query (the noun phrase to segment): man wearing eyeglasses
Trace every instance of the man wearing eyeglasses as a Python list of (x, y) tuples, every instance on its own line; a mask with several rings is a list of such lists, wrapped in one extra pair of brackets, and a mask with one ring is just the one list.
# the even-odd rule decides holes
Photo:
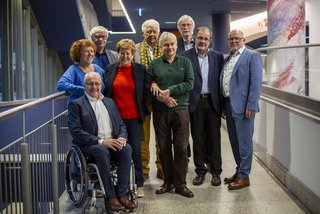
[(177, 27), (179, 31), (182, 38), (177, 39), (177, 53), (181, 53), (182, 52), (190, 49), (194, 47), (193, 34), (194, 29), (195, 27), (195, 23), (192, 17), (188, 15), (182, 15), (177, 22)]
[[(220, 175), (222, 171), (221, 148), (221, 136), (220, 132), (221, 122), (221, 109), (220, 84), (219, 79), (221, 70), (222, 70), (224, 61), (223, 54), (208, 48), (212, 40), (212, 31), (206, 27), (199, 27), (195, 33), (195, 47), (185, 52), (181, 53), (181, 55), (188, 57), (192, 63), (195, 79), (193, 88), (189, 95), (189, 109), (190, 115), (191, 133), (193, 141), (193, 151), (196, 176), (193, 181), (193, 185), (201, 185), (205, 179), (205, 176), (208, 170), (212, 173), (211, 185), (216, 186), (220, 185), (221, 183)], [(206, 167), (205, 163), (208, 164), (209, 169)]]
[(236, 171), (233, 176), (224, 178), (224, 182), (228, 184), (228, 190), (236, 190), (250, 186), (249, 175), (251, 170), (253, 150), (253, 145), (252, 140), (254, 128), (254, 121), (255, 113), (260, 111), (258, 103), (260, 95), (262, 82), (262, 64), (260, 54), (245, 47), (245, 40), (243, 32), (239, 30), (232, 30), (229, 34), (228, 39), (230, 50), (229, 54), (225, 61), (225, 64), (220, 76), (221, 90), (223, 99), (223, 114), (226, 118), (228, 133), (234, 158), (236, 163)]
[(106, 45), (108, 36), (108, 31), (105, 27), (101, 26), (96, 26), (91, 29), (90, 34), (92, 40), (95, 44), (97, 48), (95, 56), (92, 63), (95, 64), (99, 65), (101, 68), (105, 70), (108, 64), (112, 64), (113, 63), (118, 62), (118, 60), (117, 53), (114, 51), (106, 49)]
[[(100, 75), (95, 72), (88, 72), (84, 78), (84, 88), (85, 92), (83, 96), (74, 100), (69, 104), (68, 111), (68, 126), (73, 139), (73, 143), (79, 147), (83, 153), (92, 155), (99, 170), (104, 188), (106, 193), (105, 198), (105, 206), (108, 211), (122, 211), (128, 209), (135, 209), (138, 205), (130, 200), (127, 195), (128, 191), (132, 152), (132, 148), (127, 142), (128, 136), (126, 127), (119, 113), (116, 105), (112, 99), (104, 97), (101, 92), (101, 87), (102, 83)], [(118, 180), (116, 188), (111, 180), (110, 171), (110, 158), (117, 160), (118, 172)]]

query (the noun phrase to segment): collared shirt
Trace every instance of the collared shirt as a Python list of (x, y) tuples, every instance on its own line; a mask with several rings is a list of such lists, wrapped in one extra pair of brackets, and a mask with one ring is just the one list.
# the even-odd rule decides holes
[(155, 59), (154, 58), (154, 48), (153, 48), (147, 44), (148, 48), (149, 48), (149, 52), (151, 60)]
[(222, 93), (224, 97), (229, 97), (230, 95), (230, 81), (234, 68), (234, 67), (241, 55), (245, 48), (245, 46), (243, 46), (243, 47), (239, 49), (232, 55), (231, 51), (228, 56), (229, 59), (228, 60), (224, 67), (223, 72), (223, 88)]
[(193, 40), (189, 42), (184, 40), (182, 41), (184, 41), (184, 45), (185, 51), (186, 51), (194, 47), (194, 44)]
[(108, 110), (107, 111), (106, 107), (102, 101), (102, 100), (104, 96), (101, 93), (99, 99), (94, 98), (85, 92), (85, 94), (87, 97), (92, 107), (95, 114), (98, 126), (98, 134), (97, 136), (102, 139), (111, 139), (112, 137), (112, 125)]
[(208, 83), (209, 77), (209, 70), (208, 53), (207, 55), (208, 51), (206, 54), (202, 59), (200, 56), (197, 50), (196, 50), (198, 58), (200, 68), (201, 72), (202, 82), (201, 94), (208, 94), (210, 92)]
[(107, 56), (106, 52), (102, 53), (103, 54), (96, 53), (92, 63), (95, 64), (99, 65), (102, 69), (106, 69), (107, 65), (110, 63)]

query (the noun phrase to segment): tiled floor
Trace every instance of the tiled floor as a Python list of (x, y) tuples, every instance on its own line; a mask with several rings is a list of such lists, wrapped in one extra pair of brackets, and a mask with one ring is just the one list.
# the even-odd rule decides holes
[[(173, 192), (160, 195), (155, 194), (156, 189), (162, 184), (162, 180), (156, 179), (156, 171), (154, 161), (154, 156), (151, 157), (151, 174), (149, 179), (145, 184), (145, 197), (138, 200), (139, 205), (136, 214), (203, 214), (220, 213), (224, 214), (233, 213), (291, 213), (309, 213), (294, 197), (290, 195), (274, 177), (254, 158), (253, 163), (252, 171), (250, 176), (251, 186), (242, 190), (230, 191), (227, 189), (227, 185), (223, 184), (216, 187), (210, 185), (211, 175), (207, 174), (205, 182), (200, 186), (193, 186), (192, 181), (195, 176), (193, 160), (190, 161), (189, 168), (189, 172), (187, 178), (188, 187), (193, 191), (195, 197), (190, 199), (181, 196)], [(223, 170), (220, 178), (233, 175), (235, 165), (226, 132), (221, 128), (222, 138), (222, 148)], [(60, 213), (82, 213), (83, 209), (76, 208), (72, 205), (67, 197), (63, 195), (60, 200)], [(99, 213), (105, 213), (103, 200), (99, 198), (98, 203)], [(156, 154), (153, 150), (151, 154)], [(153, 145), (151, 149), (155, 150)]]

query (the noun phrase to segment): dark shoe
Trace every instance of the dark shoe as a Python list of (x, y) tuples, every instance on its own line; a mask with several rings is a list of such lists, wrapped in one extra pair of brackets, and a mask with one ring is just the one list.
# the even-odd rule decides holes
[(119, 202), (127, 209), (132, 210), (136, 208), (137, 208), (137, 204), (134, 202), (130, 200), (129, 200), (127, 196), (122, 196), (124, 197), (119, 198)]
[(236, 190), (244, 188), (250, 186), (250, 183), (249, 178), (243, 179), (240, 178), (236, 178), (236, 180), (228, 185), (228, 189), (231, 190)]
[(158, 189), (156, 190), (156, 194), (161, 194), (171, 191), (174, 187), (174, 185), (172, 184), (164, 184), (162, 185), (161, 185), (160, 189)]
[(194, 197), (194, 194), (186, 187), (182, 188), (177, 188), (176, 187), (175, 192), (185, 197), (191, 198)]
[(105, 208), (110, 211), (121, 211), (125, 210), (125, 207), (121, 204), (117, 198), (108, 198), (110, 199), (105, 199)]
[(163, 180), (164, 178), (164, 176), (163, 171), (158, 169), (157, 172), (157, 173), (156, 177)]
[(231, 177), (228, 177), (224, 178), (224, 182), (227, 184), (229, 184), (235, 181), (237, 177), (237, 174), (235, 174)]
[(216, 186), (222, 185), (221, 184), (221, 179), (219, 175), (214, 175), (212, 176), (211, 185)]
[(205, 179), (205, 175), (201, 174), (197, 174), (195, 178), (193, 180), (193, 185), (196, 185), (197, 186), (202, 184)]
[(143, 174), (143, 176), (144, 182), (149, 179), (149, 175), (147, 174)]

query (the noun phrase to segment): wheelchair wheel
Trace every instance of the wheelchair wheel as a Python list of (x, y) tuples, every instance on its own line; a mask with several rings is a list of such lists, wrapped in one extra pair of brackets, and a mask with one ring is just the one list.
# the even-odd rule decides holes
[(81, 150), (76, 146), (72, 146), (72, 147), (68, 152), (66, 157), (65, 166), (65, 182), (67, 193), (70, 199), (71, 199), (75, 206), (80, 207), (85, 202), (86, 196), (88, 189), (88, 175), (86, 170), (87, 168), (85, 159), (81, 152)]

